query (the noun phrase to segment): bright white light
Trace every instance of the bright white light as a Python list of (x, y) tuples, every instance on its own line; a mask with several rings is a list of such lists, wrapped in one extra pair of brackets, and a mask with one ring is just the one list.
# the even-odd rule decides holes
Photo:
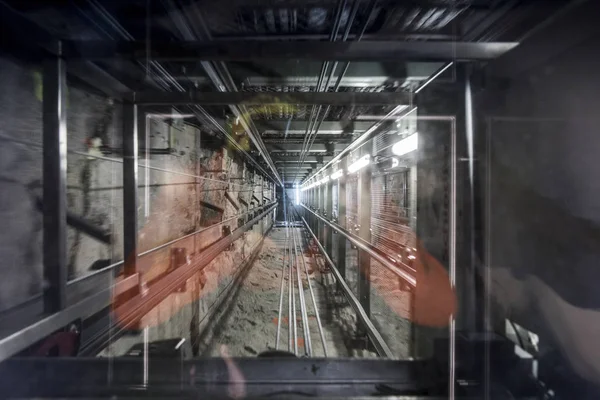
[(328, 175), (324, 177), (323, 177), (320, 182), (322, 184), (324, 184), (328, 182), (330, 178), (330, 176)]
[(399, 166), (399, 160), (396, 158), (392, 158), (392, 167), (390, 168), (395, 168)]
[(392, 152), (396, 155), (401, 156), (413, 151), (417, 150), (418, 146), (418, 133), (414, 133), (414, 134), (407, 137), (394, 144), (392, 148)]
[(365, 155), (356, 161), (348, 167), (348, 172), (350, 173), (354, 173), (368, 165), (370, 162), (371, 155)]
[(333, 180), (337, 180), (338, 179), (344, 175), (344, 170), (342, 169), (340, 169), (331, 175), (331, 179)]
[(300, 205), (300, 193), (298, 185), (296, 183), (295, 192), (295, 205)]
[(451, 62), (442, 68), (434, 75), (427, 80), (416, 90), (415, 89), (415, 94), (418, 93), (445, 71), (454, 64)]

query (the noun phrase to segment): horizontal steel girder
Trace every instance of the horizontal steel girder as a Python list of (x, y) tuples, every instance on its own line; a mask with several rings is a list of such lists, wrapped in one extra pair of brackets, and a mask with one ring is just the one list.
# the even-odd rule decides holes
[[(271, 153), (278, 152), (301, 152), (303, 145), (300, 143), (277, 143), (279, 144), (268, 143), (267, 146)], [(318, 144), (313, 144), (308, 151), (310, 153), (323, 153), (327, 152), (331, 150), (336, 151), (341, 151), (348, 145), (344, 144), (336, 144), (332, 145)]]
[(427, 61), (476, 60), (491, 60), (516, 47), (518, 43), (430, 41), (349, 41), (345, 42), (305, 41), (286, 42), (280, 41), (267, 42), (263, 41), (222, 41), (152, 42), (149, 56), (146, 42), (79, 41), (63, 41), (63, 54), (67, 57), (79, 57), (90, 59), (120, 58), (145, 60), (149, 57), (155, 61), (245, 61), (267, 59), (304, 59), (326, 61), (375, 61), (384, 60), (393, 61), (404, 60)]
[[(292, 134), (300, 134), (304, 135), (308, 121), (268, 120), (255, 120), (255, 124), (260, 131), (265, 135), (285, 133)], [(372, 126), (372, 122), (362, 121), (349, 121), (323, 121), (320, 126), (319, 134), (325, 134), (360, 133), (365, 131)]]
[[(319, 157), (311, 156), (306, 156), (304, 160), (304, 163), (309, 163), (314, 164), (326, 162), (330, 161), (333, 158), (330, 156), (323, 156)], [(282, 160), (274, 159), (275, 164), (293, 164), (297, 163), (300, 159), (299, 157), (286, 157), (286, 159), (280, 159)]]
[(263, 105), (282, 105), (287, 104), (298, 105), (303, 104), (307, 105), (318, 104), (343, 106), (350, 105), (400, 105), (409, 104), (409, 94), (402, 92), (378, 92), (374, 93), (364, 92), (347, 92), (343, 93), (331, 92), (296, 92), (292, 93), (278, 92), (263, 93), (243, 92), (157, 92), (139, 92), (130, 100), (140, 105)]

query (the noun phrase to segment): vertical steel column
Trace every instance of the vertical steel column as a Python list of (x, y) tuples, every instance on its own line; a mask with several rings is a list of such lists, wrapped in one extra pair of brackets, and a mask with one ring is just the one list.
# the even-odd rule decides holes
[[(367, 243), (371, 243), (371, 168), (368, 166), (359, 171), (358, 188), (358, 209), (357, 207), (359, 229), (358, 236)], [(370, 316), (370, 282), (371, 262), (369, 254), (359, 249), (358, 252), (358, 296), (361, 304), (368, 316)], [(358, 328), (359, 335), (367, 334), (361, 324)]]
[(67, 128), (67, 118), (66, 109), (67, 97), (66, 66), (65, 61), (59, 58), (45, 60), (43, 75), (43, 265), (44, 279), (47, 284), (44, 290), (44, 311), (48, 313), (56, 312), (66, 307), (66, 285), (68, 277), (66, 254), (67, 250), (66, 214)]
[[(344, 170), (344, 174), (338, 180), (338, 223), (342, 228), (347, 229), (346, 203), (347, 199), (346, 186), (346, 173), (347, 158), (343, 158), (339, 164), (339, 168)], [(347, 243), (345, 237), (339, 233), (338, 238), (338, 244), (337, 251), (338, 249), (337, 263), (338, 269), (343, 278), (346, 279), (346, 249)]]
[[(318, 199), (319, 205), (318, 204), (319, 213), (322, 217), (324, 214), (324, 207), (325, 199), (324, 201), (326, 185), (321, 184), (320, 186), (319, 184), (319, 195)], [(323, 243), (324, 239), (324, 235), (323, 231), (325, 228), (325, 224), (320, 221), (317, 222), (318, 226), (318, 237), (320, 242)]]
[[(332, 221), (333, 211), (333, 180), (330, 179), (326, 184), (326, 188), (327, 196), (325, 200), (325, 210), (326, 218)], [(329, 256), (332, 256), (333, 230), (329, 226), (325, 226), (324, 229), (324, 243), (326, 251)]]
[(124, 262), (124, 272), (126, 276), (137, 273), (138, 235), (138, 195), (137, 191), (138, 187), (138, 131), (137, 104), (127, 102), (123, 104), (123, 175), (123, 228)]
[[(315, 188), (311, 188), (310, 191), (310, 206), (309, 204), (310, 209), (314, 211), (316, 209), (315, 200), (315, 194), (317, 189)], [(312, 214), (308, 216), (309, 218), (311, 228), (314, 233), (315, 225), (315, 219)]]

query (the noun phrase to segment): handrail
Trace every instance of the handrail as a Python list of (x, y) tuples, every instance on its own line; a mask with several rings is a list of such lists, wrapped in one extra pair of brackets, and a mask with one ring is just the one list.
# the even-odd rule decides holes
[[(149, 286), (147, 293), (140, 293), (131, 298), (126, 300), (123, 304), (117, 305), (113, 304), (114, 308), (114, 314), (117, 318), (118, 322), (116, 324), (119, 329), (124, 329), (149, 312), (161, 302), (168, 294), (173, 292), (195, 273), (199, 271), (207, 265), (223, 251), (239, 238), (256, 223), (262, 219), (276, 207), (276, 204), (272, 204), (259, 215), (250, 220), (230, 234), (220, 239), (212, 244), (190, 263), (182, 266), (162, 277), (157, 283)], [(107, 344), (108, 338), (101, 336), (87, 344), (87, 348), (99, 348)], [(99, 345), (98, 341), (102, 342), (105, 341)], [(82, 353), (85, 349), (82, 346)]]
[(377, 329), (371, 321), (364, 309), (345, 281), (341, 274), (309, 226), (304, 217), (301, 217), (307, 230), (313, 238), (324, 258), (329, 265), (337, 281), (341, 287), (347, 299), (357, 314), (357, 316), (365, 326), (369, 337), (378, 354), (383, 357), (394, 358), (394, 355)]
[[(33, 320), (24, 327), (20, 321), (20, 329), (0, 338), (0, 361), (10, 357), (41, 339), (66, 326), (78, 317), (91, 315), (106, 309), (114, 298), (115, 285), (111, 285), (91, 294), (76, 302), (67, 306), (67, 308), (51, 315), (44, 315), (39, 319)], [(230, 234), (220, 239), (203, 250), (202, 254), (191, 263), (183, 266), (173, 271), (163, 278), (159, 284), (150, 287), (146, 296), (138, 295), (128, 300), (126, 304), (131, 304), (131, 309), (121, 314), (125, 317), (122, 321), (124, 327), (130, 325), (132, 321), (148, 312), (161, 301), (160, 295), (176, 289), (190, 276), (209, 262), (241, 236), (246, 231), (277, 207), (274, 201), (257, 216), (253, 218)], [(96, 337), (88, 342), (87, 347), (93, 346), (97, 341), (102, 341), (102, 337)], [(130, 282), (126, 281), (125, 286)], [(114, 311), (124, 311), (118, 309)]]
[[(236, 219), (273, 205), (277, 203), (277, 201), (273, 201), (273, 202), (254, 208), (243, 213), (237, 214), (225, 220), (218, 222), (207, 227), (204, 227), (196, 231), (152, 248), (138, 254), (138, 257), (141, 257), (171, 245), (185, 239), (214, 228), (223, 224)], [(124, 260), (121, 260), (103, 268), (81, 276), (69, 281), (66, 285), (72, 285), (78, 282), (85, 281), (115, 268), (123, 264)]]
[(389, 260), (366, 242), (348, 232), (340, 226), (329, 221), (325, 218), (319, 215), (301, 203), (301, 206), (323, 222), (325, 223), (338, 232), (358, 248), (366, 252), (385, 267), (398, 276), (403, 279), (409, 284), (414, 287), (416, 287), (416, 277), (401, 269), (396, 266)]

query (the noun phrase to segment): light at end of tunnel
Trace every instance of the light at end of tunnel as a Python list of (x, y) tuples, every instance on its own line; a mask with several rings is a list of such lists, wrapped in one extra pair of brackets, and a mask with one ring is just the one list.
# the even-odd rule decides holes
[(368, 165), (369, 165), (371, 156), (367, 154), (362, 157), (353, 163), (348, 167), (348, 172), (350, 173), (354, 173), (358, 171)]
[(417, 150), (418, 146), (418, 133), (414, 133), (414, 134), (407, 137), (394, 144), (392, 148), (392, 152), (397, 156), (401, 156), (411, 152)]

